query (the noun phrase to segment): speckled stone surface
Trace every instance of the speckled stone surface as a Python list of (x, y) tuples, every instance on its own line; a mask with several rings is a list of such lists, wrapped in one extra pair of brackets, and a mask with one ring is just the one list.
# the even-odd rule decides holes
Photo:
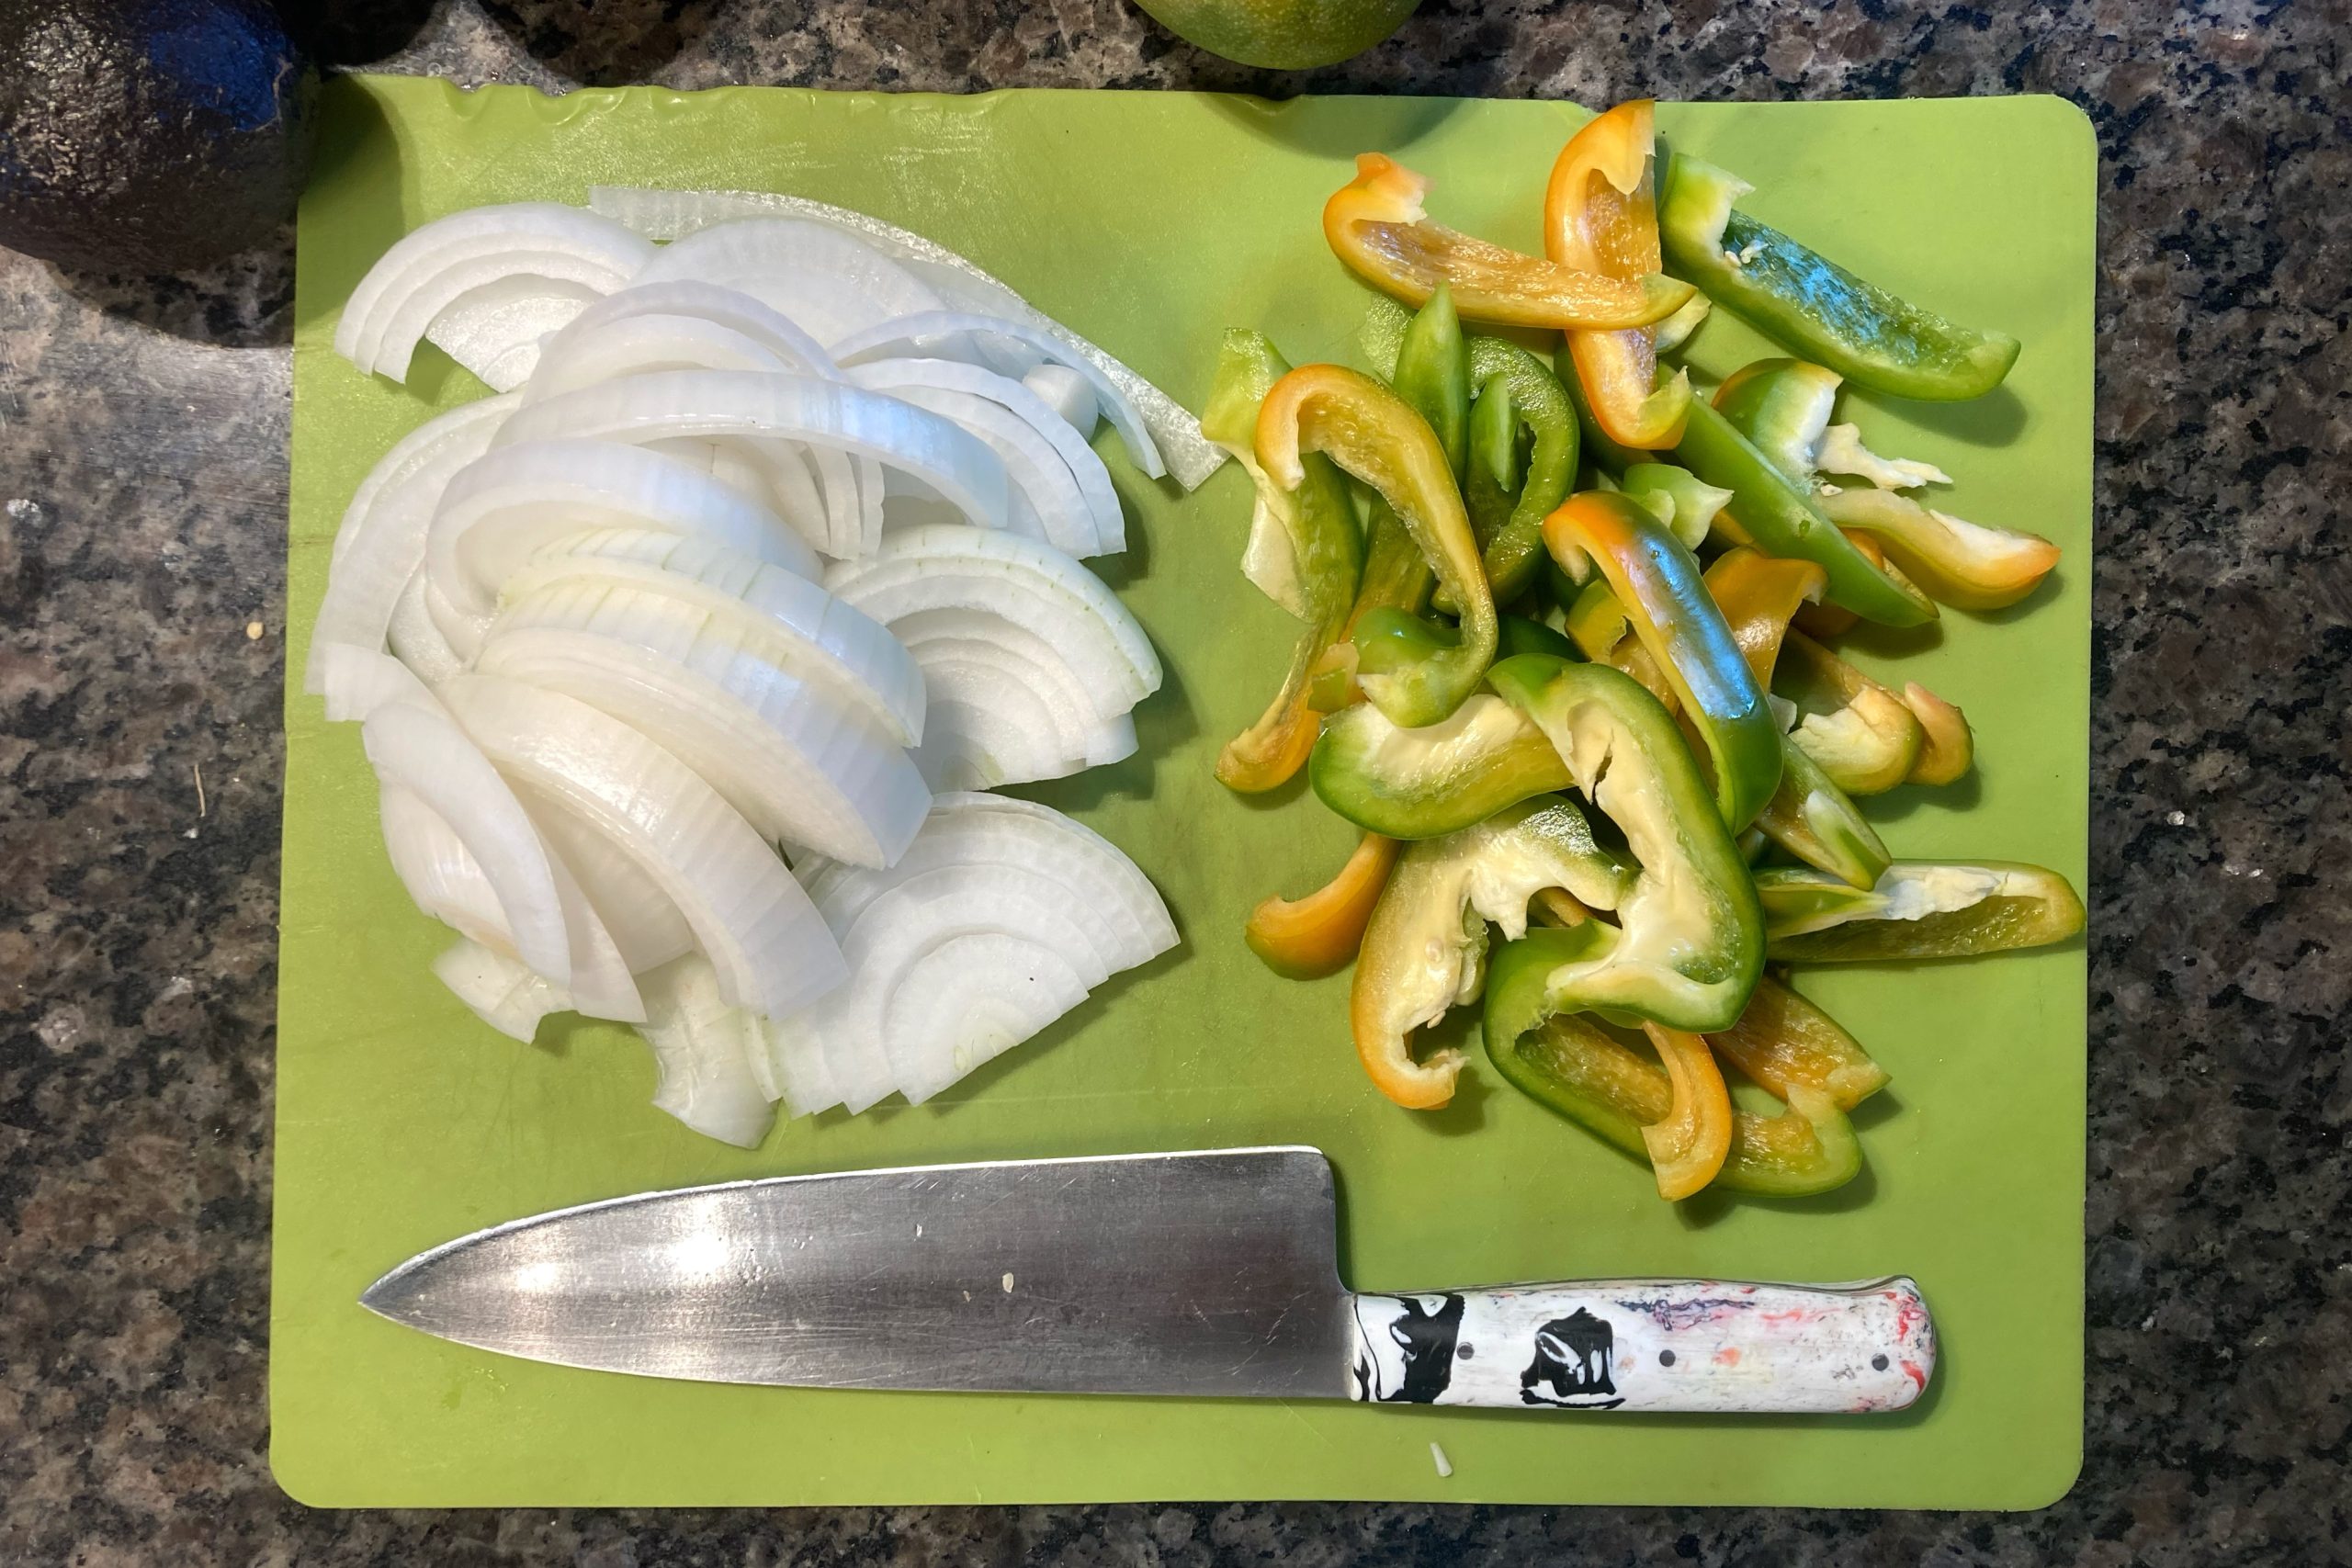
[(72, 280), (0, 251), (0, 1563), (660, 1564), (1836, 1562), (2189, 1565), (2337, 1561), (2347, 1529), (2346, 1421), (2352, 1421), (2352, 1078), (2340, 1059), (2348, 1022), (2352, 580), (2341, 513), (2352, 482), (2352, 12), (2344, 1), (1904, 6), (1887, 1), (1431, 5), (1385, 46), (1338, 68), (1278, 77), (1201, 56), (1120, 1), (379, 0), (337, 31), (345, 55), (474, 81), (976, 89), (1023, 85), (1736, 98), (2054, 91), (2091, 113), (2103, 151), (2095, 693), (2087, 1466), (2070, 1498), (2027, 1517), (1295, 1506), (650, 1514), (322, 1515), (285, 1501), (263, 1463), (290, 245), (165, 283)]

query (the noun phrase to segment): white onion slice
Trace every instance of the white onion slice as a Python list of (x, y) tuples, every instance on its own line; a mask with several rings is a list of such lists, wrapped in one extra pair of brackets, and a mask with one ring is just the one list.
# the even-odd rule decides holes
[(1101, 722), (1092, 695), (1054, 645), (1001, 616), (957, 609), (921, 611), (894, 621), (889, 628), (917, 662), (930, 702), (925, 740), (910, 755), (932, 789), (970, 790), (1062, 777), (1087, 768), (1089, 739)]
[(712, 965), (699, 955), (690, 955), (644, 977), (649, 1016), (639, 1032), (655, 1055), (658, 1086), (651, 1102), (695, 1132), (744, 1148), (757, 1147), (773, 1123), (774, 1112), (752, 1064), (765, 1054), (758, 1018), (726, 1000)]
[[(502, 915), (503, 933), (520, 960), (559, 987), (569, 987), (572, 977), (571, 952), (557, 881), (543, 844), (528, 816), (481, 750), (448, 712), (428, 698), (412, 697), (381, 704), (362, 724), (362, 746), (385, 792), (410, 795), (444, 823), (486, 879)], [(466, 933), (480, 938), (501, 933), (479, 928)], [(420, 905), (438, 890), (428, 888), (419, 896)]]
[(1023, 385), (1042, 400), (1081, 437), (1091, 437), (1101, 417), (1101, 404), (1087, 377), (1065, 365), (1050, 362), (1039, 365), (1023, 376)]
[(639, 285), (681, 280), (711, 283), (751, 295), (801, 325), (820, 341), (830, 344), (894, 317), (942, 309), (940, 297), (896, 262), (856, 237), (826, 224), (798, 219), (763, 217), (708, 226), (656, 252), (631, 280)]
[(813, 1114), (842, 1104), (842, 1096), (834, 1085), (820, 1043), (804, 1033), (765, 1020), (760, 1020), (762, 1051), (753, 1060), (754, 1070), (762, 1080), (763, 1089), (784, 1103), (787, 1113), (795, 1118)]
[(444, 696), (458, 721), (501, 770), (569, 806), (614, 839), (677, 905), (718, 973), (728, 1001), (777, 1017), (807, 1005), (841, 983), (846, 972), (837, 946), (797, 883), (766, 843), (710, 786), (657, 743), (585, 703), (492, 677), (469, 672), (445, 687)]
[(505, 604), (476, 662), (477, 670), (571, 696), (640, 731), (694, 771), (768, 840), (785, 840), (856, 864), (887, 864), (904, 850), (929, 807), (930, 793), (902, 750), (872, 720), (766, 658), (760, 638), (741, 636), (741, 617), (718, 618), (682, 597), (577, 581), (543, 586)]
[(860, 385), (895, 393), (901, 388), (922, 386), (976, 395), (1001, 405), (1035, 429), (1063, 460), (1084, 496), (1101, 548), (1096, 553), (1117, 553), (1125, 549), (1125, 520), (1121, 502), (1102, 458), (1050, 405), (1023, 382), (961, 360), (894, 358), (869, 361), (850, 373)]
[(464, 937), (434, 959), (432, 971), (454, 995), (492, 1029), (527, 1044), (535, 1039), (538, 1024), (546, 1016), (571, 1010), (571, 997), (514, 959)]
[(499, 589), (537, 552), (571, 536), (603, 529), (628, 529), (701, 538), (796, 576), (814, 579), (819, 570), (815, 555), (800, 536), (763, 505), (691, 464), (650, 449), (608, 442), (555, 440), (499, 447), (461, 470), (447, 487), (424, 549), (430, 572), (450, 604), (480, 615), (494, 611)]
[(413, 231), (388, 250), (354, 289), (338, 321), (334, 348), (364, 370), (403, 380), (416, 343), (441, 313), (470, 291), (512, 276), (546, 279), (549, 295), (579, 290), (604, 295), (624, 285), (654, 254), (653, 246), (607, 218), (556, 203), (523, 203), (472, 209), (445, 217)]
[(1114, 380), (1060, 336), (1023, 321), (956, 311), (938, 310), (902, 316), (835, 341), (831, 345), (837, 361), (848, 368), (870, 359), (940, 354), (946, 357), (965, 357), (954, 351), (967, 340), (996, 340), (1001, 354), (1006, 343), (1067, 367), (1085, 378), (1136, 466), (1150, 478), (1160, 478), (1167, 470), (1159, 452), (1136, 407)]
[(806, 377), (711, 371), (652, 373), (576, 391), (521, 409), (500, 430), (501, 446), (558, 436), (601, 438), (639, 444), (681, 438), (771, 437), (840, 449), (913, 476), (981, 525), (1001, 529), (1006, 521), (1007, 480), (1002, 464), (986, 445), (942, 416), (851, 385)]
[(466, 660), (448, 643), (426, 602), (428, 575), (420, 569), (402, 591), (387, 630), (387, 643), (392, 655), (429, 688), (436, 690), (464, 670)]
[(951, 419), (990, 446), (1004, 463), (1012, 488), (1012, 512), (1026, 513), (1027, 526), (1015, 525), (1014, 531), (1040, 537), (1076, 558), (1102, 553), (1102, 540), (1094, 526), (1091, 508), (1069, 467), (1035, 428), (994, 401), (968, 393), (910, 385), (892, 391), (893, 396)]
[(525, 275), (510, 275), (470, 288), (440, 310), (424, 336), (496, 392), (514, 390), (531, 377), (539, 359), (543, 341), (558, 332), (600, 295), (591, 288)]
[(1176, 936), (1155, 893), (1148, 897), (1149, 920), (1136, 910), (1136, 887), (1141, 874), (1097, 836), (1047, 808), (1023, 803), (1006, 810), (989, 796), (944, 796), (900, 866), (885, 872), (826, 867), (811, 878), (820, 907), (840, 939), (852, 973), (847, 984), (794, 1019), (775, 1021), (768, 1032), (772, 1072), (808, 1051), (820, 1053), (832, 1084), (853, 1112), (866, 1108), (898, 1089), (917, 1103), (1064, 1014), (1108, 974), (1166, 950)]
[(956, 609), (992, 615), (1043, 639), (1061, 653), (1072, 672), (1093, 695), (1097, 716), (1104, 719), (1127, 711), (1161, 683), (1159, 660), (1132, 613), (1085, 567), (1047, 545), (1008, 533), (947, 525), (928, 525), (894, 532), (873, 560), (839, 564), (827, 574), (827, 589), (887, 625), (924, 611)]
[[(613, 323), (645, 315), (688, 318), (712, 323), (748, 337), (799, 370), (837, 379), (840, 371), (824, 345), (788, 317), (747, 294), (710, 283), (684, 280), (631, 284), (591, 304), (567, 327), (567, 333), (586, 333)], [(548, 344), (551, 352), (560, 342)]]
[(550, 859), (562, 864), (603, 922), (627, 968), (634, 974), (655, 968), (695, 950), (695, 935), (679, 908), (630, 856), (599, 828), (561, 802), (518, 782), (509, 781), (549, 850)]
[(383, 649), (399, 600), (424, 558), (426, 539), (434, 513), (455, 473), (482, 455), (497, 427), (517, 404), (512, 396), (478, 400), (435, 418), (397, 444), (362, 482), (343, 516), (331, 554), (328, 581), (314, 625), (303, 681), (306, 692), (329, 696), (331, 708), (343, 705), (327, 684), (323, 660), (339, 646), (376, 654)]
[(639, 530), (608, 530), (568, 537), (506, 579), (505, 594), (517, 600), (557, 583), (583, 583), (657, 593), (708, 617), (711, 626), (868, 716), (900, 744), (913, 744), (922, 737), (926, 697), (922, 670), (889, 630), (807, 580), (708, 541)]
[(703, 369), (760, 371), (773, 373), (808, 373), (808, 367), (779, 355), (753, 337), (731, 327), (695, 317), (656, 313), (635, 313), (582, 330), (568, 331), (548, 344), (521, 398), (527, 403), (619, 378), (662, 370)]
[(1016, 291), (964, 256), (920, 234), (863, 213), (796, 196), (742, 191), (684, 191), (600, 186), (591, 187), (590, 207), (652, 240), (675, 239), (724, 220), (767, 211), (814, 219), (849, 231), (899, 259), (956, 309), (1031, 321), (1062, 338), (1114, 381), (1139, 410), (1172, 474), (1187, 491), (1197, 489), (1227, 457), (1202, 435), (1197, 419), (1180, 403), (1102, 349), (1031, 307)]

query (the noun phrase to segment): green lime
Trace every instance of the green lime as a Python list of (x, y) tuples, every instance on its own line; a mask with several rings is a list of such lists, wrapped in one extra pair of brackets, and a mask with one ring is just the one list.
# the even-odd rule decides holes
[(1419, 0), (1136, 0), (1143, 9), (1167, 28), (1200, 48), (1245, 64), (1275, 69), (1301, 69), (1333, 63), (1359, 53), (1389, 37), (1413, 10)]

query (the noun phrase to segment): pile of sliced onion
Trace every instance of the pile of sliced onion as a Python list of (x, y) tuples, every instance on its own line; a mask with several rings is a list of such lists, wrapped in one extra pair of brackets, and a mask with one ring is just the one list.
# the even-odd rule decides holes
[(636, 1023), (656, 1058), (656, 1105), (708, 1136), (755, 1145), (783, 1100), (796, 1112), (930, 1096), (1177, 941), (1164, 906), (1135, 864), (1091, 831), (1040, 806), (961, 791), (1065, 775), (1135, 751), (1134, 706), (1160, 685), (1160, 663), (1138, 623), (1079, 558), (1124, 549), (1126, 525), (1108, 469), (1088, 438), (1106, 416), (1137, 467), (1159, 475), (1164, 448), (1191, 484), (1198, 425), (1151, 387), (949, 252), (831, 208), (672, 226), (663, 249), (598, 213), (535, 202), (452, 214), (394, 245), (352, 295), (335, 344), (359, 367), (401, 379), (428, 337), (503, 393), (431, 420), (389, 452), (356, 490), (337, 533), (304, 679), (334, 719), (360, 722), (390, 864), (420, 908), (458, 933), (434, 973), (492, 1029), (528, 1041), (551, 1012)]

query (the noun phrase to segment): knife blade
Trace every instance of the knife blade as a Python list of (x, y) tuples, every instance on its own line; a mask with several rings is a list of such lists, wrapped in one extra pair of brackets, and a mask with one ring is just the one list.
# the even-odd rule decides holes
[(617, 1198), (517, 1220), (448, 1242), (393, 1268), (359, 1302), (390, 1320), (469, 1347), (572, 1367), (676, 1379), (848, 1388), (1348, 1399), (1377, 1403), (1665, 1411), (1860, 1413), (1904, 1408), (1925, 1392), (1935, 1363), (1935, 1329), (1916, 1284), (1900, 1277), (1838, 1287), (1636, 1279), (1396, 1293), (1351, 1292), (1339, 1279), (1334, 1183), (1328, 1161), (1313, 1147), (1265, 1147), (891, 1168), (752, 1180)]

